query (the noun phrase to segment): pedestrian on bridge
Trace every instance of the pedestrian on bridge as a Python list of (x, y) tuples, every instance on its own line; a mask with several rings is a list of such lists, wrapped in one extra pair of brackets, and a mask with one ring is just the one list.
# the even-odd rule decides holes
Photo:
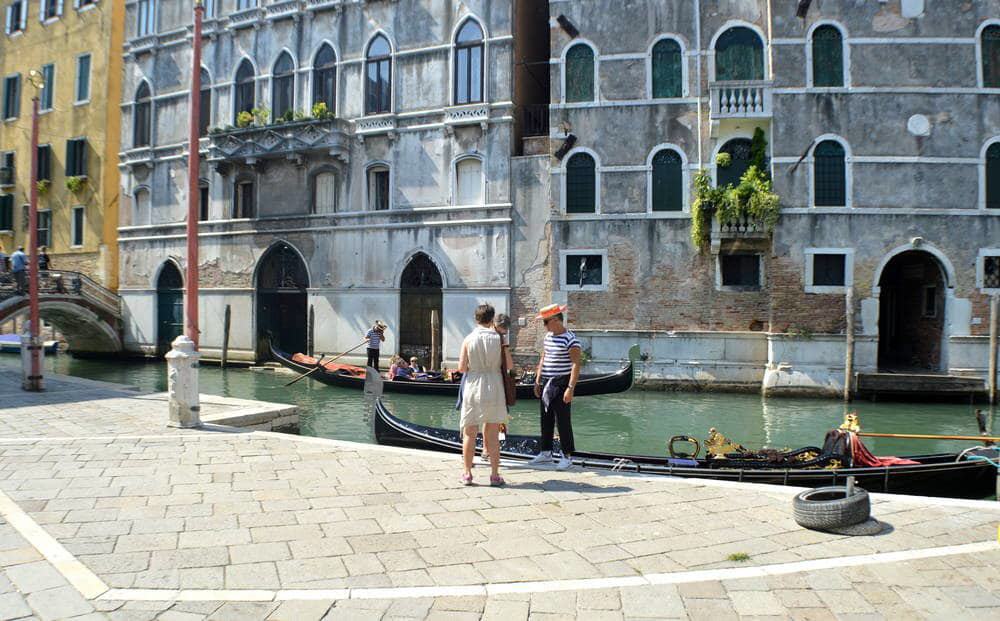
[(8, 255), (4, 252), (4, 248), (2, 244), (0, 244), (0, 274), (6, 273), (9, 269), (7, 264), (8, 260)]
[(10, 257), (11, 267), (15, 281), (17, 295), (25, 295), (27, 278), (27, 265), (28, 261), (27, 256), (24, 252), (23, 247), (19, 247)]

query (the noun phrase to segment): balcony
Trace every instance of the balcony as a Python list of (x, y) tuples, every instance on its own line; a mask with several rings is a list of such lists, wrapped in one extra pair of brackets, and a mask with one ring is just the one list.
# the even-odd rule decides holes
[(342, 8), (345, 3), (345, 0), (305, 0), (304, 4), (307, 11), (318, 11)]
[(297, 161), (308, 155), (326, 155), (347, 162), (349, 153), (349, 123), (340, 119), (311, 120), (215, 132), (209, 134), (209, 161), (214, 163), (237, 162), (253, 165), (263, 160), (284, 158)]
[(154, 53), (159, 44), (159, 38), (157, 34), (149, 34), (132, 39), (126, 43), (125, 48), (127, 53), (136, 58), (145, 53)]
[(361, 118), (355, 121), (355, 133), (359, 140), (363, 142), (366, 137), (371, 136), (385, 135), (391, 140), (395, 139), (396, 125), (396, 119), (394, 115), (390, 114), (377, 115)]
[(711, 116), (713, 120), (723, 119), (770, 118), (773, 112), (772, 101), (772, 82), (760, 80), (734, 81), (714, 82), (710, 83), (711, 107)]
[(258, 28), (265, 14), (264, 8), (253, 7), (248, 9), (244, 9), (230, 14), (229, 19), (230, 28), (239, 29), (251, 27)]
[(485, 132), (490, 114), (490, 106), (487, 102), (477, 104), (453, 106), (446, 108), (444, 122), (447, 128), (466, 125), (480, 125)]
[(270, 21), (275, 21), (283, 19), (295, 18), (298, 15), (300, 7), (300, 0), (278, 0), (277, 2), (273, 2), (265, 7), (266, 13), (266, 18)]
[(741, 218), (735, 221), (721, 222), (718, 217), (712, 217), (710, 240), (712, 254), (718, 254), (724, 244), (731, 249), (757, 249), (764, 250), (770, 247), (771, 232), (763, 222), (747, 217)]

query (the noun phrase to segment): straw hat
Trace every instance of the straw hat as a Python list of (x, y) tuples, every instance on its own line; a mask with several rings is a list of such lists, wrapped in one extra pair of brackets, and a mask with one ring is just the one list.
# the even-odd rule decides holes
[(380, 320), (376, 320), (373, 327), (376, 329), (381, 330), (385, 330), (388, 326)]
[(542, 308), (536, 318), (539, 319), (544, 320), (566, 312), (568, 307), (564, 305), (552, 304)]

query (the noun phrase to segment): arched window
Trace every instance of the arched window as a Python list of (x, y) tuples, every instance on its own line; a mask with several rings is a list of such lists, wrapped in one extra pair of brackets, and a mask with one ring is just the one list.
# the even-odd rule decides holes
[(337, 69), (335, 52), (331, 46), (324, 44), (316, 56), (313, 64), (312, 89), (312, 104), (325, 103), (328, 114), (335, 115), (336, 109)]
[(651, 62), (651, 85), (653, 98), (673, 98), (682, 96), (683, 88), (683, 59), (681, 47), (678, 42), (672, 39), (663, 39), (653, 47)]
[(133, 216), (131, 224), (136, 225), (145, 222), (151, 221), (151, 198), (149, 190), (145, 188), (135, 189), (133, 196)]
[(743, 138), (737, 138), (726, 142), (719, 152), (728, 154), (730, 161), (726, 167), (718, 166), (716, 172), (717, 187), (723, 187), (727, 185), (737, 186), (749, 167), (751, 159), (751, 140)]
[(337, 182), (336, 173), (329, 171), (325, 171), (319, 173), (314, 176), (314, 190), (313, 213), (318, 214), (335, 213), (337, 202), (336, 198)]
[(816, 28), (812, 34), (812, 61), (813, 85), (819, 87), (844, 87), (844, 68), (843, 37), (839, 29), (832, 25), (824, 25)]
[(365, 88), (365, 115), (391, 113), (392, 89), (391, 62), (391, 48), (385, 36), (379, 34), (370, 43), (367, 50), (365, 68), (366, 73)]
[(981, 45), (983, 86), (987, 88), (1000, 88), (1000, 25), (990, 25), (982, 30), (981, 35)]
[(576, 44), (567, 51), (565, 62), (565, 82), (564, 87), (566, 102), (586, 102), (595, 100), (595, 66), (594, 51), (586, 44)]
[(814, 162), (814, 206), (847, 206), (845, 148), (835, 140), (825, 140), (816, 145), (813, 152)]
[(455, 42), (454, 71), (454, 101), (456, 105), (479, 103), (484, 100), (483, 91), (484, 34), (478, 23), (469, 18), (457, 34)]
[(986, 156), (986, 207), (992, 209), (1000, 209), (1000, 142), (995, 142), (987, 149)]
[(651, 188), (651, 207), (653, 211), (683, 211), (683, 199), (684, 195), (682, 161), (680, 154), (672, 149), (662, 149), (655, 154), (652, 159)]
[(212, 120), (212, 89), (211, 80), (208, 72), (203, 69), (200, 72), (200, 88), (199, 111), (199, 136), (206, 136)]
[(764, 61), (763, 44), (758, 34), (749, 28), (737, 26), (730, 28), (720, 35), (715, 45), (715, 81), (764, 80)]
[(369, 167), (367, 173), (367, 195), (368, 209), (373, 211), (380, 210), (388, 210), (390, 207), (390, 171), (387, 166), (379, 164)]
[(133, 129), (133, 147), (145, 147), (151, 145), (152, 125), (152, 101), (150, 89), (146, 82), (142, 82), (136, 92), (135, 99), (133, 120), (134, 124)]
[(566, 164), (566, 213), (596, 213), (596, 165), (594, 159), (589, 154), (581, 152), (573, 155)]
[(256, 206), (255, 185), (252, 179), (244, 178), (236, 179), (234, 186), (233, 207), (232, 217), (236, 219), (248, 218), (252, 218), (256, 217)]
[(295, 72), (294, 66), (291, 56), (285, 51), (279, 57), (274, 66), (272, 78), (272, 111), (274, 120), (281, 120), (290, 121), (294, 112), (294, 94)]
[(478, 205), (483, 203), (482, 161), (474, 157), (467, 157), (458, 161), (455, 166), (456, 182), (456, 205)]
[(248, 59), (244, 59), (240, 65), (236, 75), (236, 79), (233, 87), (234, 91), (234, 124), (238, 119), (240, 112), (251, 112), (255, 106), (255, 74), (254, 69), (251, 63)]

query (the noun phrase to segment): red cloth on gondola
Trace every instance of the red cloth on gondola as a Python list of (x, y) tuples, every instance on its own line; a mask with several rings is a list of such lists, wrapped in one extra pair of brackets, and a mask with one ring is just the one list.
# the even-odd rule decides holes
[(850, 432), (852, 459), (853, 467), (878, 467), (900, 465), (913, 465), (920, 463), (913, 460), (891, 456), (875, 457), (863, 443), (856, 433)]
[[(365, 377), (365, 368), (353, 365), (343, 364), (333, 362), (323, 363), (324, 370), (333, 373), (344, 371), (351, 375), (361, 377)], [(316, 358), (299, 353), (292, 355), (292, 360), (297, 363), (305, 365), (315, 365), (319, 362)]]

